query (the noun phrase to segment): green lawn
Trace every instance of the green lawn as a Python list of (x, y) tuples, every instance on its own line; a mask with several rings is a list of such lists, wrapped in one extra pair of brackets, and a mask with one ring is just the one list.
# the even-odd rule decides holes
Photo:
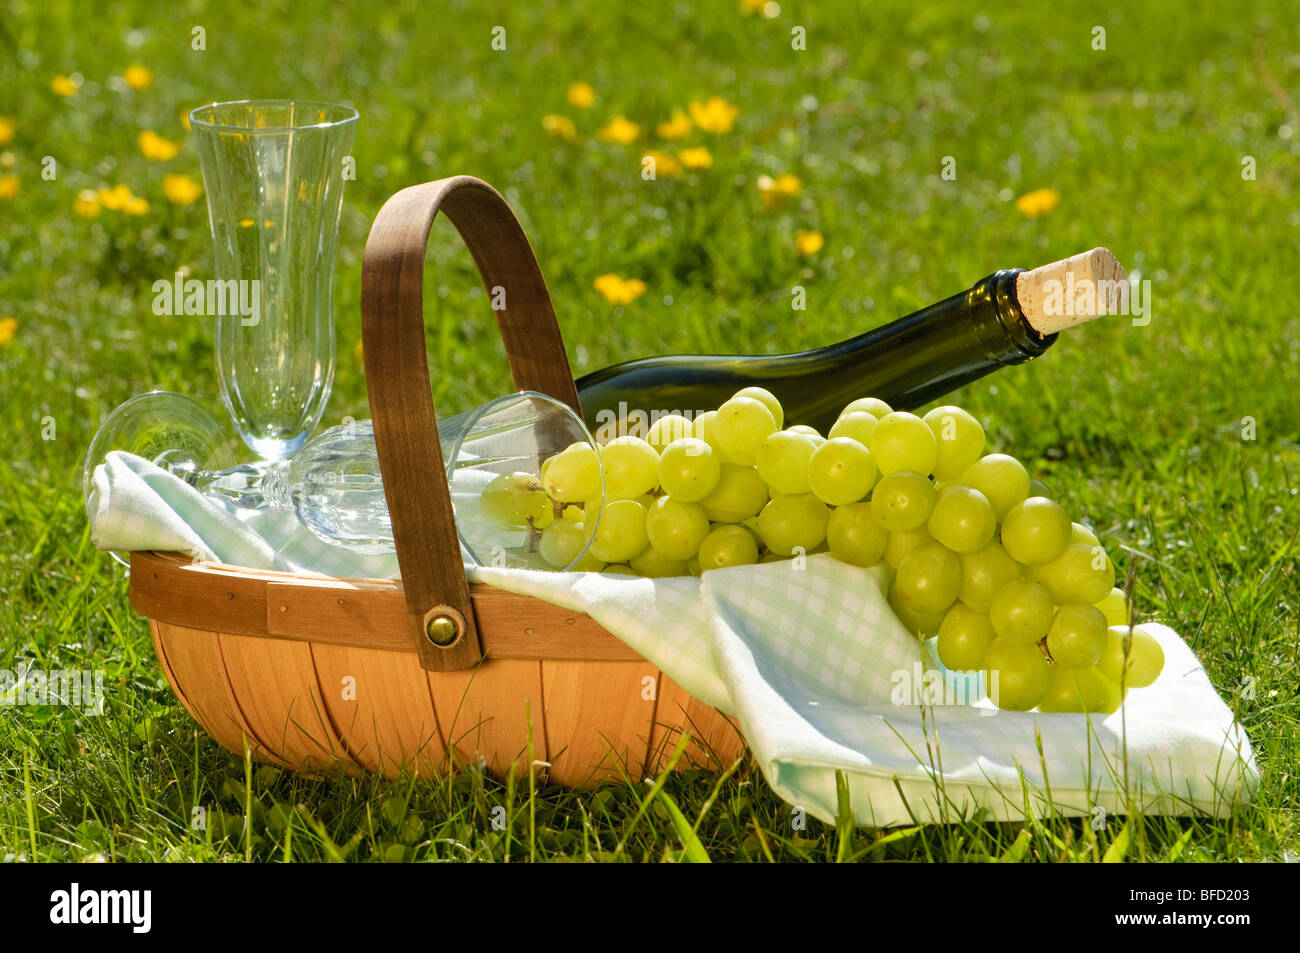
[[(684, 849), (663, 802), (628, 784), (585, 794), (509, 790), (471, 770), (443, 783), (305, 780), (234, 759), (200, 733), (166, 686), (119, 566), (91, 547), (79, 489), (82, 454), (100, 419), (125, 398), (156, 386), (183, 391), (219, 408), (208, 320), (152, 315), (150, 284), (184, 266), (209, 277), (212, 257), (205, 205), (169, 202), (163, 176), (200, 173), (180, 114), (208, 100), (296, 96), (352, 102), (360, 111), (356, 181), (348, 184), (335, 289), (339, 367), (325, 424), (367, 415), (358, 344), (360, 258), (369, 222), (387, 195), (405, 185), (456, 173), (474, 173), (501, 188), (517, 207), (547, 275), (577, 375), (624, 358), (677, 351), (785, 351), (842, 339), (966, 287), (998, 267), (1034, 266), (1102, 243), (1152, 284), (1153, 320), (1146, 327), (1111, 319), (1070, 335), (1040, 361), (987, 378), (953, 396), (987, 422), (991, 442), (1026, 460), (1074, 513), (1093, 523), (1123, 573), (1135, 570), (1137, 614), (1170, 622), (1190, 643), (1255, 744), (1263, 782), (1256, 802), (1227, 821), (1147, 819), (1128, 828), (1128, 859), (1267, 860), (1300, 851), (1296, 535), (1300, 520), (1300, 325), (1293, 251), (1300, 236), (1300, 32), (1288, 4), (1136, 3), (1059, 3), (939, 4), (785, 3), (775, 18), (742, 14), (737, 2), (656, 4), (200, 4), (77, 4), (15, 0), (0, 26), (0, 144), (0, 320), (0, 393), (4, 437), (0, 476), (0, 666), (105, 670), (107, 715), (87, 718), (63, 708), (4, 708), (0, 720), (0, 855), (63, 859), (677, 859)], [(668, 779), (668, 789), (713, 860), (952, 859), (1100, 860), (1120, 832), (1059, 819), (1028, 826), (968, 823), (899, 833), (790, 827), (790, 810), (747, 767), (721, 783), (698, 773)], [(453, 413), (511, 389), (489, 310), (468, 255), (445, 224), (430, 250), (428, 336), (439, 410)], [(655, 130), (677, 110), (716, 94), (740, 109), (732, 130), (665, 141)], [(640, 155), (706, 146), (713, 167), (643, 182)], [(122, 183), (149, 206), (76, 215), (77, 195)], [(606, 272), (644, 281), (646, 293), (624, 307), (608, 303), (592, 285)], [(796, 174), (803, 190), (765, 210), (758, 177)], [(1059, 206), (1031, 221), (1012, 199), (1040, 187), (1060, 192)], [(150, 161), (136, 143), (145, 128), (183, 146), (174, 159)], [(616, 114), (641, 125), (633, 144), (600, 142), (595, 134)], [(573, 81), (591, 83), (596, 103), (580, 110), (565, 98)], [(153, 71), (152, 85), (135, 91), (120, 78), (135, 63)], [(797, 232), (819, 231), (826, 246), (808, 257), (795, 250)], [(572, 139), (543, 129), (545, 115), (569, 117)], [(791, 286), (807, 288), (807, 311), (789, 309)], [(50, 84), (61, 74), (82, 85), (64, 98)], [(192, 806), (208, 809), (207, 831), (190, 830)], [(489, 823), (497, 804), (510, 813), (506, 831)], [(491, 49), (495, 25), (506, 26), (506, 51)], [(805, 27), (807, 50), (791, 49), (793, 27)], [(206, 51), (191, 50), (193, 27), (205, 28)], [(1092, 49), (1096, 25), (1106, 27), (1106, 50)], [(955, 159), (956, 179), (940, 178), (945, 156)], [(58, 162), (53, 180), (41, 178), (45, 155)]]

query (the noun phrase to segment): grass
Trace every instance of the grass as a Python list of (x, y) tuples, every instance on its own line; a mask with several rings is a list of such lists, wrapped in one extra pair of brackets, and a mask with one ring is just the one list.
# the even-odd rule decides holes
[[(60, 708), (4, 708), (0, 726), (0, 857), (138, 860), (587, 860), (1268, 860), (1298, 851), (1297, 557), (1300, 357), (1294, 262), (1300, 119), (1300, 34), (1284, 2), (1239, 5), (1229, 18), (1210, 2), (1113, 5), (1009, 3), (989, 7), (786, 3), (776, 19), (742, 15), (733, 1), (670, 6), (417, 4), (187, 3), (162, 16), (156, 4), (80, 5), (16, 0), (0, 23), (0, 114), (16, 123), (0, 163), (20, 191), (0, 201), (0, 314), (18, 322), (0, 357), (4, 444), (0, 472), (0, 668), (102, 669), (109, 700), (104, 718)], [(992, 442), (1024, 459), (1137, 577), (1137, 614), (1167, 621), (1186, 638), (1252, 737), (1263, 778), (1257, 801), (1225, 820), (1138, 817), (1100, 832), (1060, 817), (1025, 825), (965, 822), (887, 832), (819, 824), (792, 831), (789, 810), (748, 765), (721, 781), (697, 772), (664, 779), (660, 793), (628, 782), (585, 794), (507, 787), (470, 769), (436, 783), (303, 779), (233, 758), (199, 732), (166, 686), (119, 569), (90, 545), (80, 495), (80, 460), (99, 420), (128, 396), (155, 387), (180, 390), (218, 407), (210, 325), (202, 319), (154, 317), (150, 284), (184, 266), (208, 276), (212, 258), (204, 205), (174, 206), (163, 196), (163, 174), (199, 172), (179, 114), (212, 99), (294, 95), (353, 102), (363, 115), (345, 204), (335, 294), (340, 365), (325, 423), (367, 414), (359, 361), (359, 261), (369, 221), (390, 192), (414, 182), (467, 171), (498, 185), (518, 208), (549, 280), (576, 374), (643, 353), (791, 350), (844, 338), (965, 287), (1000, 266), (1032, 266), (1103, 243), (1152, 284), (1153, 320), (1142, 328), (1117, 319), (1068, 336), (1042, 360), (983, 380), (952, 396), (987, 422)], [(441, 225), (427, 279), (428, 337), (439, 409), (454, 413), (511, 388), (483, 295), (466, 252)], [(734, 129), (664, 144), (653, 128), (687, 103), (715, 94), (740, 107)], [(123, 183), (150, 203), (147, 214), (74, 215), (77, 192)], [(640, 154), (704, 144), (714, 167), (645, 183)], [(758, 199), (758, 175), (797, 174), (803, 190), (769, 213)], [(646, 282), (646, 294), (617, 308), (592, 288), (606, 272)], [(1009, 199), (1044, 186), (1061, 193), (1057, 209), (1031, 221)], [(145, 127), (185, 146), (174, 160), (148, 161), (135, 144)], [(599, 142), (594, 133), (616, 113), (642, 124), (636, 145)], [(135, 62), (154, 70), (153, 86), (136, 92), (113, 78)], [(570, 107), (565, 89), (582, 79), (597, 91), (593, 109)], [(795, 252), (795, 233), (817, 230), (827, 245), (811, 257)], [(542, 130), (547, 113), (573, 119), (573, 141)], [(67, 99), (49, 86), (62, 73), (85, 80)], [(793, 285), (807, 288), (807, 311), (788, 308)], [(490, 49), (496, 24), (506, 25), (507, 51)], [(807, 50), (791, 50), (793, 26), (806, 27)], [(192, 27), (205, 27), (206, 51), (190, 49)], [(1093, 25), (1106, 27), (1106, 50), (1093, 50)], [(56, 157), (57, 178), (41, 179), (45, 155)], [(956, 180), (940, 178), (944, 156), (955, 158)], [(206, 810), (206, 830), (191, 828), (196, 806)]]

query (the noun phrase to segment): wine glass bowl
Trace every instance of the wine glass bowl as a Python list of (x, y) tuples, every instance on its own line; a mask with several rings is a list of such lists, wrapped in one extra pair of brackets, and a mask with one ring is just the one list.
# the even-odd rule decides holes
[(259, 458), (275, 461), (289, 458), (306, 442), (321, 418), (332, 385), (335, 357), (331, 293), (343, 188), (359, 113), (350, 106), (310, 101), (263, 100), (212, 104), (191, 111), (190, 118), (205, 184), (218, 283), (240, 282), (237, 292), (249, 313), (220, 307), (216, 316), (216, 362), (223, 401), (240, 436)]
[[(164, 469), (177, 473), (219, 471), (234, 466), (235, 460), (228, 428), (198, 401), (183, 394), (159, 390), (137, 395), (115, 408), (97, 430), (88, 449), (83, 468), (83, 494), (89, 516), (96, 469), (112, 451), (125, 451), (153, 462)], [(114, 552), (114, 559), (126, 565), (126, 560)]]

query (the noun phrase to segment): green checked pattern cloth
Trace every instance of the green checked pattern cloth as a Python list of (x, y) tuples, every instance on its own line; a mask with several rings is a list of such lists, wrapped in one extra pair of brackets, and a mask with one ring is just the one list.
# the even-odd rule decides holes
[[(708, 572), (701, 578), (643, 579), (619, 575), (471, 568), (470, 579), (587, 613), (699, 698), (736, 718), (767, 781), (788, 803), (830, 823), (837, 813), (836, 774), (844, 773), (856, 822), (872, 826), (941, 823), (982, 813), (986, 820), (1017, 820), (1052, 812), (1103, 819), (1138, 805), (1146, 813), (1223, 815), (1252, 797), (1259, 779), (1249, 741), (1187, 645), (1168, 626), (1151, 625), (1167, 656), (1164, 672), (1153, 686), (1131, 692), (1122, 710), (1110, 716), (1002, 712), (979, 700), (897, 621), (883, 597), (880, 570), (862, 570), (823, 556)], [(395, 556), (363, 556), (319, 542), (288, 513), (228, 510), (142, 459), (115, 453), (97, 473), (90, 507), (93, 539), (102, 550), (168, 549), (230, 564), (350, 577), (396, 577)]]

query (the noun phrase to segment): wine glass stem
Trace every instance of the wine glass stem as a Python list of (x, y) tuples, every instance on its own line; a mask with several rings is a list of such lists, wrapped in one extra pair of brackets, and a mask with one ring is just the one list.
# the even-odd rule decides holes
[(287, 479), (288, 460), (275, 463), (242, 464), (219, 471), (204, 471), (169, 468), (171, 472), (205, 495), (224, 499), (244, 508), (270, 507), (280, 509), (292, 508)]

